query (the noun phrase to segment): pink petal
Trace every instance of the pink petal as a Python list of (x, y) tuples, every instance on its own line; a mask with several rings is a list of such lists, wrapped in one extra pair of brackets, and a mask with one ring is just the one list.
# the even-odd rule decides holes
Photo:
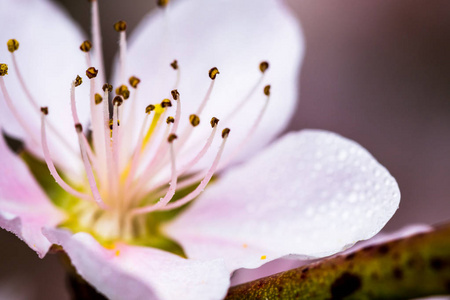
[(254, 268), (268, 261), (290, 254), (296, 254), (305, 257), (320, 257), (327, 256), (342, 250), (360, 240), (368, 239), (377, 233), (392, 216), (398, 207), (400, 195), (396, 181), (364, 148), (354, 142), (332, 133), (316, 130), (306, 130), (296, 133), (291, 133), (245, 164), (228, 172), (214, 185), (208, 188), (204, 193), (185, 213), (166, 228), (167, 233), (181, 243), (188, 257), (198, 259), (224, 258), (230, 271), (241, 267)]
[[(299, 260), (292, 256), (289, 256), (272, 261), (256, 269), (240, 269), (233, 273), (231, 280), (231, 284), (232, 286), (240, 284), (277, 273), (300, 267), (301, 266), (312, 263), (312, 260)], [(379, 244), (391, 241), (396, 239), (405, 238), (417, 234), (431, 231), (433, 227), (423, 224), (412, 224), (394, 232), (384, 233), (386, 232), (381, 232), (370, 239), (358, 243), (354, 246), (339, 254), (340, 255), (345, 255), (359, 250), (365, 247)]]
[[(37, 138), (40, 141), (40, 112), (30, 105), (17, 79), (16, 72), (12, 64), (11, 55), (7, 50), (6, 43), (11, 38), (19, 40), (19, 49), (14, 53), (26, 84), (39, 105), (49, 107), (49, 118), (67, 139), (74, 149), (78, 149), (76, 135), (70, 112), (70, 84), (77, 74), (84, 77), (86, 83), (77, 88), (78, 102), (78, 107), (82, 120), (86, 120), (89, 104), (89, 85), (85, 76), (86, 65), (84, 53), (80, 51), (79, 47), (84, 38), (79, 27), (73, 23), (69, 15), (52, 1), (44, 0), (0, 0), (0, 29), (0, 55), (3, 63), (7, 63), (9, 67), (9, 74), (4, 79), (10, 95)], [(1, 125), (6, 132), (24, 140), (31, 146), (31, 138), (22, 129), (15, 120), (4, 102), (3, 95), (0, 91)], [(50, 150), (59, 162), (64, 161), (64, 166), (78, 169), (81, 165), (55, 137), (49, 130)], [(40, 149), (30, 148), (37, 156), (43, 156)]]
[[(233, 138), (229, 139), (227, 148), (231, 149), (241, 143), (266, 100), (262, 90), (265, 84), (272, 84), (272, 96), (263, 120), (248, 146), (246, 153), (251, 154), (276, 136), (287, 124), (294, 111), (297, 98), (299, 67), (303, 57), (304, 43), (299, 24), (281, 1), (274, 0), (260, 1), (189, 0), (170, 3), (165, 17), (162, 10), (152, 12), (142, 23), (130, 39), (127, 72), (127, 79), (131, 74), (142, 78), (138, 93), (139, 109), (138, 120), (144, 119), (144, 108), (150, 103), (158, 103), (165, 98), (170, 98), (170, 92), (174, 86), (176, 73), (169, 65), (176, 58), (180, 66), (181, 80), (178, 89), (181, 95), (182, 115), (179, 131), (181, 135), (185, 126), (191, 126), (188, 121), (188, 116), (196, 111), (211, 81), (208, 75), (209, 68), (216, 67), (220, 70), (211, 99), (201, 116), (201, 123), (195, 129), (189, 145), (197, 149), (189, 154), (200, 151), (199, 141), (204, 144), (211, 129), (209, 122), (214, 115), (222, 121), (218, 125), (231, 127)], [(225, 118), (251, 89), (260, 77), (259, 64), (266, 59), (271, 64), (265, 79), (254, 95), (240, 111), (234, 120), (227, 122)], [(213, 150), (203, 162), (210, 165), (215, 154)], [(119, 68), (116, 64), (116, 81), (119, 81)], [(225, 160), (232, 151), (224, 153)], [(215, 143), (219, 144), (221, 139), (216, 139)], [(174, 115), (174, 107), (170, 114)]]
[(220, 299), (224, 297), (229, 285), (229, 274), (221, 260), (188, 260), (164, 251), (146, 247), (131, 246), (124, 244), (117, 244), (114, 249), (110, 250), (104, 248), (90, 235), (86, 233), (78, 233), (72, 236), (68, 231), (51, 229), (43, 231), (51, 242), (62, 246), (67, 253), (79, 274), (110, 299)]
[(41, 258), (45, 255), (51, 245), (41, 232), (41, 228), (45, 226), (55, 226), (64, 218), (63, 214), (54, 207), (31, 175), (24, 163), (8, 149), (2, 137), (0, 138), (0, 227), (12, 232), (27, 243)]

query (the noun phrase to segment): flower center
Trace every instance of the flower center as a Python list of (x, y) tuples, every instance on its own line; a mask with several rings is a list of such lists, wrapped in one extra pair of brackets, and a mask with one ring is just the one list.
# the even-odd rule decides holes
[[(175, 59), (170, 65), (176, 74), (173, 90), (168, 91), (172, 99), (163, 99), (159, 104), (149, 104), (142, 113), (136, 110), (136, 98), (140, 80), (137, 76), (130, 77), (126, 86), (126, 22), (120, 21), (113, 26), (119, 34), (120, 85), (113, 91), (113, 87), (104, 81), (104, 77), (97, 1), (91, 1), (92, 8), (93, 42), (84, 41), (79, 48), (85, 53), (87, 67), (86, 74), (90, 87), (90, 126), (88, 130), (81, 124), (77, 110), (76, 90), (84, 81), (79, 75), (71, 82), (70, 101), (73, 122), (78, 139), (79, 149), (74, 149), (63, 134), (59, 132), (57, 126), (47, 119), (47, 115), (52, 112), (50, 107), (40, 107), (27, 87), (16, 62), (15, 52), (19, 49), (19, 41), (12, 39), (7, 42), (17, 78), (29, 102), (41, 116), (41, 137), (36, 137), (10, 97), (3, 77), (8, 74), (8, 66), (0, 63), (0, 86), (6, 103), (17, 121), (32, 140), (33, 145), (27, 146), (40, 148), (48, 168), (55, 181), (73, 200), (68, 211), (69, 219), (64, 225), (74, 231), (89, 231), (103, 241), (113, 241), (118, 239), (133, 240), (157, 233), (157, 226), (161, 221), (157, 214), (165, 219), (178, 212), (200, 194), (211, 180), (215, 172), (224, 168), (244, 147), (258, 126), (266, 109), (270, 95), (270, 85), (265, 86), (263, 90), (266, 100), (257, 117), (251, 124), (242, 140), (229, 154), (225, 161), (220, 162), (231, 129), (225, 128), (221, 131), (222, 141), (209, 168), (199, 171), (194, 168), (210, 149), (219, 127), (219, 119), (214, 117), (210, 120), (211, 130), (207, 136), (201, 137), (193, 144), (201, 146), (191, 149), (186, 146), (193, 138), (192, 133), (200, 123), (202, 112), (210, 100), (219, 71), (216, 67), (209, 69), (210, 84), (199, 106), (185, 121), (181, 119), (181, 95), (177, 88), (180, 81), (180, 67)], [(48, 141), (48, 134), (55, 136), (84, 166), (85, 178), (83, 183), (77, 185), (70, 174), (64, 174), (64, 162), (53, 160)], [(239, 108), (252, 96), (260, 85), (269, 66), (268, 62), (262, 62), (259, 67), (262, 75), (249, 92), (224, 120), (226, 124), (239, 112)], [(179, 159), (190, 152), (190, 159), (179, 165)], [(137, 125), (136, 116), (141, 113), (145, 115), (142, 123)], [(94, 50), (96, 62), (92, 62), (90, 49)], [(187, 122), (183, 130), (179, 130), (180, 122)]]

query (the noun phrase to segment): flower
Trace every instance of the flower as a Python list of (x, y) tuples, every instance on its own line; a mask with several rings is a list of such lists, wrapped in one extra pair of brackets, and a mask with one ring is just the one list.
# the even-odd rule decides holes
[[(397, 209), (400, 195), (395, 179), (361, 146), (335, 134), (318, 130), (308, 130), (288, 134), (259, 153), (286, 125), (293, 113), (296, 100), (296, 79), (303, 52), (303, 43), (297, 22), (280, 0), (233, 1), (181, 0), (150, 14), (127, 43), (125, 22), (117, 22), (113, 28), (118, 31), (120, 48), (112, 86), (106, 83), (101, 56), (101, 39), (98, 28), (98, 2), (92, 1), (93, 41), (86, 41), (78, 29), (57, 6), (46, 0), (2, 1), (2, 39), (8, 42), (8, 49), (2, 49), (1, 103), (10, 110), (2, 109), (1, 126), (5, 132), (23, 140), (26, 150), (21, 159), (10, 151), (4, 141), (0, 139), (0, 226), (15, 233), (42, 257), (53, 243), (62, 246), (79, 274), (104, 294), (113, 299), (219, 299), (227, 293), (230, 273), (240, 267), (253, 268), (290, 253), (308, 257), (322, 257), (338, 252), (359, 240), (370, 238), (380, 230)], [(58, 185), (49, 180), (42, 161), (46, 163)], [(201, 193), (216, 171), (220, 175)], [(92, 146), (85, 136), (91, 131)], [(111, 108), (107, 100), (114, 93)]]

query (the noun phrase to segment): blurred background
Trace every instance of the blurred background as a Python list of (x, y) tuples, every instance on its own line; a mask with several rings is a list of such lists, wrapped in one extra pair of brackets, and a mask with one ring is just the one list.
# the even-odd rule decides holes
[[(299, 130), (303, 128), (319, 128), (333, 131), (356, 141), (369, 150), (397, 178), (402, 194), (400, 208), (384, 230), (392, 231), (412, 223), (436, 224), (450, 219), (450, 2), (446, 0), (396, 0), (363, 1), (355, 0), (334, 1), (330, 0), (287, 0), (302, 23), (307, 45), (306, 55), (299, 84), (300, 97), (296, 115), (288, 130)], [(0, 299), (69, 299), (65, 286), (65, 276), (56, 256), (50, 255), (42, 260), (22, 242), (10, 233), (0, 230)], [(106, 66), (109, 67), (117, 49), (117, 35), (111, 25), (121, 19), (127, 21), (130, 33), (145, 14), (156, 5), (154, 0), (100, 0)], [(58, 0), (87, 33), (89, 31), (89, 1)]]

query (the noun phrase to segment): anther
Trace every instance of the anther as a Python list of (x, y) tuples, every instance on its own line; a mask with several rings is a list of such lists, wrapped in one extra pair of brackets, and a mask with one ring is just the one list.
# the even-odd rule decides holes
[(129, 83), (131, 86), (132, 87), (136, 89), (141, 80), (138, 78), (134, 76), (133, 76), (129, 78)]
[(82, 79), (78, 74), (75, 80), (75, 87), (76, 87), (82, 84)]
[(145, 110), (146, 114), (148, 114), (152, 111), (155, 110), (156, 107), (153, 105), (151, 104), (147, 106)]
[(225, 128), (224, 130), (223, 128), (222, 134), (222, 138), (227, 138), (230, 132), (230, 129), (229, 128)]
[(170, 64), (173, 69), (176, 70), (179, 68), (178, 65), (178, 64), (177, 60), (175, 60)]
[(264, 61), (260, 63), (259, 68), (262, 73), (265, 73), (266, 71), (269, 67), (269, 63), (266, 61)]
[(180, 95), (177, 89), (175, 89), (171, 91), (171, 93), (172, 97), (175, 101), (179, 99), (179, 95)]
[(218, 73), (219, 74), (220, 74), (219, 70), (215, 67), (209, 70), (209, 76), (212, 80), (216, 80), (215, 79)]
[(114, 97), (113, 101), (113, 105), (116, 106), (116, 105), (119, 106), (123, 103), (123, 100), (121, 96), (118, 96)]
[(127, 86), (123, 85), (122, 85), (115, 89), (116, 94), (122, 96), (126, 101), (130, 96), (130, 92)]
[(168, 142), (171, 143), (176, 139), (178, 138), (176, 134), (170, 134), (168, 138)]
[(121, 20), (119, 21), (114, 24), (114, 28), (117, 32), (121, 32), (126, 30), (127, 26), (126, 22)]
[(78, 133), (81, 133), (83, 130), (82, 124), (78, 123), (76, 125), (75, 123), (75, 128)]
[(4, 76), (8, 74), (8, 66), (7, 64), (1, 63), (0, 66), (0, 76)]
[[(109, 121), (109, 126), (110, 130), (113, 130), (114, 121), (115, 120), (111, 119)], [(120, 120), (117, 120), (117, 126), (120, 126)]]
[(12, 53), (17, 50), (18, 50), (19, 46), (19, 42), (15, 39), (11, 39), (7, 41), (7, 45), (8, 51)]
[(271, 86), (270, 85), (266, 85), (264, 88), (264, 93), (266, 96), (270, 96), (270, 90)]
[(172, 123), (176, 122), (175, 121), (174, 117), (170, 116), (169, 116), (166, 121), (167, 124)]
[(95, 95), (95, 104), (97, 105), (101, 103), (102, 103), (103, 99), (101, 95), (97, 93)]
[(111, 92), (113, 88), (112, 85), (111, 85), (107, 83), (105, 83), (102, 88), (105, 93), (107, 89), (109, 93), (110, 92)]
[(91, 50), (92, 46), (92, 45), (91, 41), (87, 40), (85, 40), (80, 46), (80, 50), (84, 52), (89, 52)]
[(189, 116), (189, 120), (192, 126), (195, 127), (199, 125), (200, 124), (200, 120), (199, 116), (195, 115), (196, 114), (192, 114)]
[(98, 70), (93, 67), (89, 67), (86, 71), (86, 76), (90, 79), (92, 79), (96, 77), (98, 73)]
[(41, 111), (44, 115), (48, 115), (48, 107), (41, 107), (40, 109)]
[(168, 5), (169, 1), (170, 0), (157, 0), (157, 5), (160, 7), (166, 7)]
[(168, 107), (172, 107), (172, 104), (170, 100), (168, 99), (164, 99), (161, 103), (161, 107), (164, 108)]
[(215, 117), (213, 117), (210, 122), (210, 123), (213, 129), (219, 122), (219, 119)]

